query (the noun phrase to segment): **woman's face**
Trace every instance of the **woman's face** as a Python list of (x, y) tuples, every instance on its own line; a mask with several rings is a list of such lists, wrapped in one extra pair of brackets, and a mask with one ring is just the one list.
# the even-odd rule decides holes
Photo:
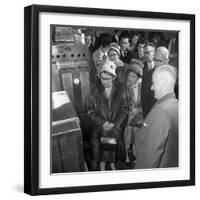
[(131, 45), (135, 46), (137, 43), (139, 39), (140, 38), (136, 35), (134, 35), (131, 39)]
[(137, 74), (133, 72), (129, 72), (127, 78), (127, 86), (131, 86), (135, 84), (137, 82), (138, 78)]
[(144, 56), (144, 48), (145, 44), (138, 44), (138, 54), (139, 58), (143, 58)]
[(118, 60), (119, 59), (119, 55), (118, 54), (115, 50), (111, 49), (108, 53), (109, 60), (110, 60), (114, 62)]
[(104, 87), (107, 88), (112, 87), (112, 83), (113, 79), (112, 75), (110, 75), (106, 73), (102, 72), (100, 75), (101, 82)]

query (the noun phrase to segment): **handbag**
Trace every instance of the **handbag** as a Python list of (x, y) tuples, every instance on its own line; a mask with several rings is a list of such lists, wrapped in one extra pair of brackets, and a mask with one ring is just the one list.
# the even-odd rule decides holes
[(117, 143), (117, 142), (116, 138), (106, 136), (102, 136), (101, 138), (100, 136), (100, 150), (107, 151), (116, 151), (118, 146)]

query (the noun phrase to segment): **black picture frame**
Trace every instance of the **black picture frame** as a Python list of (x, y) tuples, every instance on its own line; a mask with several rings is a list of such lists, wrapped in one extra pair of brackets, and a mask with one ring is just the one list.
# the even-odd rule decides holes
[[(195, 15), (187, 14), (182, 14), (139, 11), (117, 10), (92, 8), (74, 7), (51, 6), (41, 5), (32, 5), (24, 8), (24, 93), (24, 168), (24, 192), (31, 195), (38, 195), (55, 194), (66, 193), (89, 192), (101, 191), (120, 190), (135, 189), (150, 188), (167, 187), (180, 186), (195, 185)], [(73, 187), (39, 188), (39, 84), (39, 15), (41, 12), (56, 13), (68, 13), (85, 14), (116, 17), (114, 16), (148, 18), (158, 19), (183, 20), (189, 21), (190, 25), (190, 154), (190, 179), (185, 180), (154, 182), (119, 184), (100, 185)]]

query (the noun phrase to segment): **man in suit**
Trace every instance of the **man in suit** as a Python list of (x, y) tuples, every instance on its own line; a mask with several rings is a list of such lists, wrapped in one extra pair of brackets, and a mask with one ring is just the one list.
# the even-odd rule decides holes
[(142, 127), (136, 137), (136, 164), (135, 168), (139, 169), (150, 168), (159, 168), (174, 167), (178, 167), (178, 102), (175, 96), (174, 91), (174, 87), (176, 80), (176, 70), (173, 66), (169, 65), (164, 65), (155, 69), (153, 73), (152, 79), (153, 83), (151, 88), (154, 92), (154, 97), (158, 100), (145, 119)]
[(133, 55), (134, 59), (140, 60), (143, 64), (145, 61), (144, 52), (144, 48), (146, 44), (146, 42), (144, 38), (140, 38), (138, 41), (137, 46), (137, 50)]
[(158, 47), (156, 50), (154, 58), (154, 63), (155, 67), (147, 72), (146, 74), (143, 67), (143, 78), (141, 88), (141, 101), (143, 113), (144, 118), (145, 118), (151, 109), (154, 104), (155, 104), (156, 100), (154, 97), (153, 91), (151, 90), (152, 82), (152, 75), (155, 69), (156, 68), (165, 64), (168, 64), (169, 58), (168, 59), (169, 54), (168, 49), (164, 47)]
[(122, 32), (120, 36), (119, 37), (119, 42), (121, 50), (120, 60), (121, 60), (125, 63), (129, 64), (131, 60), (133, 57), (133, 55), (131, 51), (130, 50), (130, 38), (128, 32)]
[(154, 57), (155, 55), (155, 47), (154, 43), (150, 42), (148, 42), (145, 44), (144, 51), (144, 59), (145, 59), (143, 71), (143, 75), (147, 75), (145, 74), (147, 73), (152, 69), (155, 67)]

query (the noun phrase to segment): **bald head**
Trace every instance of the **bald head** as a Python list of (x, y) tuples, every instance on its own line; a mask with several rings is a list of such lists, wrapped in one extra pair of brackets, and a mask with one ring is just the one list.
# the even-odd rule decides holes
[(155, 69), (155, 70), (152, 77), (152, 81), (153, 83), (151, 88), (154, 92), (154, 95), (156, 99), (158, 99), (165, 95), (169, 93), (174, 92), (174, 87), (176, 82), (177, 72), (176, 68), (170, 65), (163, 65), (159, 67)]
[(162, 65), (168, 64), (169, 60), (169, 52), (167, 48), (163, 46), (161, 46), (157, 48), (155, 54), (154, 60), (155, 62), (155, 66), (158, 67)]

